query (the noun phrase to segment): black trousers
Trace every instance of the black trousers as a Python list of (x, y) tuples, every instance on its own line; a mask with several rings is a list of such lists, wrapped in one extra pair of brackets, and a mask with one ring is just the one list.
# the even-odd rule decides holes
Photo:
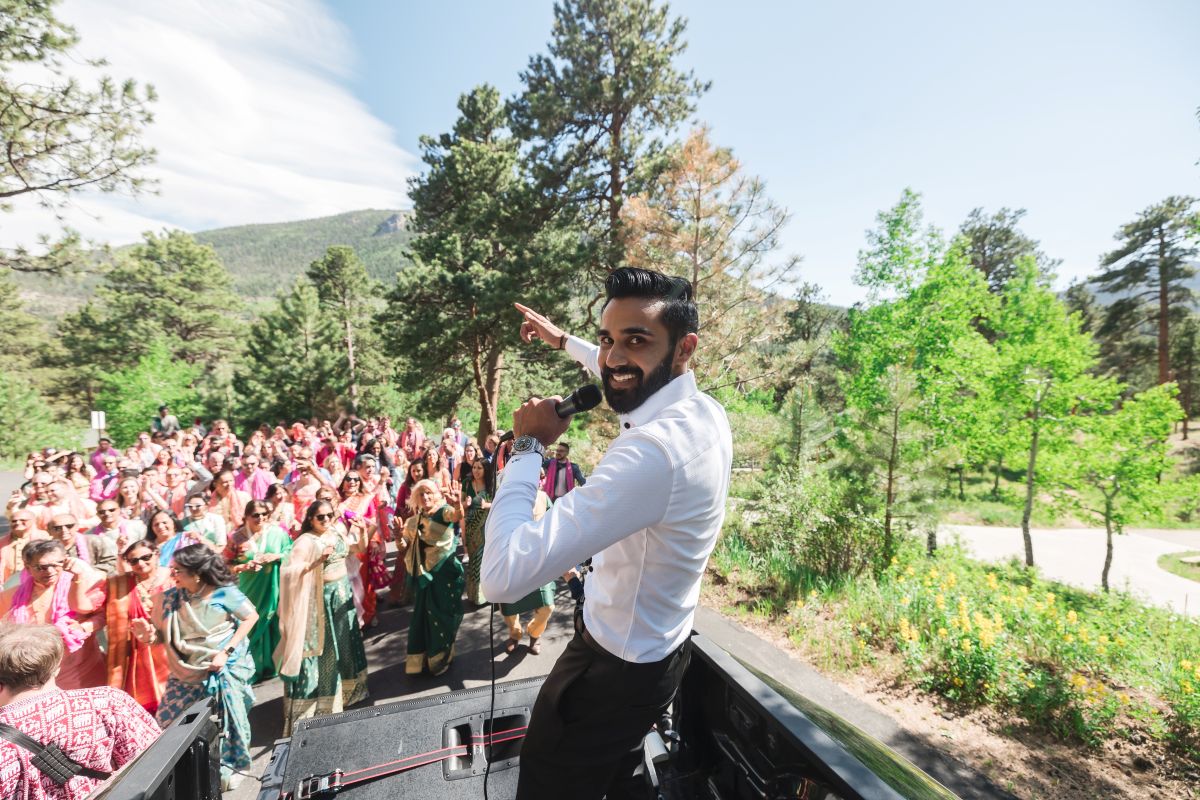
[(550, 800), (568, 797), (574, 800), (601, 800), (643, 796), (643, 778), (631, 776), (641, 757), (641, 741), (675, 696), (690, 656), (687, 642), (662, 661), (642, 664), (627, 662), (603, 650), (580, 626), (543, 684), (532, 711), (530, 725), (521, 750), (517, 800)]

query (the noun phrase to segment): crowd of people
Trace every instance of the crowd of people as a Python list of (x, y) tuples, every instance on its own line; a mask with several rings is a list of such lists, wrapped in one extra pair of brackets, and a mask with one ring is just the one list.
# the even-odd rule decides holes
[[(23, 483), (6, 501), (9, 534), (0, 544), (0, 635), (35, 642), (44, 662), (60, 658), (49, 684), (38, 672), (40, 691), (91, 692), (106, 686), (133, 704), (139, 724), (151, 718), (164, 728), (200, 698), (214, 697), (223, 726), (220, 772), (227, 788), (250, 768), (250, 712), (256, 683), (279, 676), (284, 687), (283, 736), (302, 718), (338, 712), (367, 698), (368, 661), (362, 632), (378, 624), (379, 604), (412, 604), (405, 672), (439, 675), (450, 668), (464, 610), (489, 603), (479, 587), (485, 524), (510, 444), (494, 434), (476, 443), (453, 416), (436, 437), (411, 417), (397, 430), (386, 416), (365, 421), (351, 416), (256, 428), (240, 440), (224, 420), (185, 426), (166, 408), (122, 451), (106, 436), (89, 453), (48, 449), (28, 454)], [(503, 607), (510, 654), (529, 636), (528, 651), (536, 656), (553, 605), (553, 582)], [(547, 463), (532, 514), (541, 516), (551, 503), (587, 480), (561, 441)], [(75, 797), (78, 778), (63, 787), (41, 779), (42, 797)], [(21, 774), (5, 773), (0, 759), (0, 792), (11, 797)], [(61, 650), (45, 645), (46, 630), (56, 632)], [(154, 739), (140, 727), (133, 737), (143, 746)], [(398, 553), (393, 567), (384, 560), (391, 542)], [(17, 628), (42, 630), (40, 636), (10, 633)], [(123, 701), (104, 693), (104, 702), (117, 708)], [(4, 680), (4, 653), (0, 651), (0, 681)]]

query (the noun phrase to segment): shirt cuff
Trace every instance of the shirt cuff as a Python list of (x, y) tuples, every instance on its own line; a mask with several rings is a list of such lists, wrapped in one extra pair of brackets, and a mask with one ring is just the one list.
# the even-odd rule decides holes
[(565, 341), (564, 349), (574, 360), (587, 366), (589, 357), (594, 346), (593, 344), (573, 335), (568, 334)]
[(540, 472), (543, 458), (535, 452), (529, 452), (516, 455), (506, 462), (504, 471), (504, 481), (523, 482), (537, 484), (540, 480)]

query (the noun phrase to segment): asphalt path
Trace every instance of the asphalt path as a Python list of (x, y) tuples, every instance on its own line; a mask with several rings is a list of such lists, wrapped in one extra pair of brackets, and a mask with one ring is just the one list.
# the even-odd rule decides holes
[[(466, 611), (457, 639), (455, 662), (443, 676), (408, 676), (404, 671), (406, 636), (412, 607), (392, 608), (381, 598), (378, 627), (366, 630), (365, 641), (369, 665), (369, 699), (357, 708), (488, 685), (494, 668), (498, 683), (547, 674), (573, 634), (572, 619), (573, 602), (562, 584), (557, 592), (555, 611), (542, 638), (541, 654), (535, 656), (527, 650), (528, 638), (510, 655), (502, 651), (508, 633), (498, 612), (493, 618), (490, 606)], [(903, 730), (891, 718), (855, 698), (803, 662), (712, 609), (698, 608), (694, 627), (748, 666), (777, 680), (818, 703), (897, 751), (966, 800), (1013, 797), (983, 776), (939, 750), (937, 730), (922, 735)], [(252, 730), (251, 751), (254, 761), (250, 777), (224, 796), (232, 800), (251, 800), (257, 796), (258, 781), (282, 728), (282, 684), (276, 679), (255, 686), (256, 701), (250, 716)], [(18, 473), (0, 473), (0, 491), (5, 496), (22, 481)], [(0, 516), (0, 530), (7, 530), (7, 521)]]
[[(1162, 554), (1200, 549), (1200, 531), (1129, 529), (1126, 533), (1113, 536), (1113, 559), (1109, 579), (1110, 589), (1127, 591), (1149, 603), (1191, 616), (1200, 616), (1200, 584), (1165, 571), (1156, 563)], [(1034, 561), (1044, 576), (1086, 590), (1100, 590), (1107, 538), (1103, 529), (1032, 529)], [(978, 558), (987, 561), (1002, 561), (1012, 558), (1024, 559), (1023, 537), (1020, 528), (956, 525), (942, 525), (938, 533), (944, 542), (956, 537)]]

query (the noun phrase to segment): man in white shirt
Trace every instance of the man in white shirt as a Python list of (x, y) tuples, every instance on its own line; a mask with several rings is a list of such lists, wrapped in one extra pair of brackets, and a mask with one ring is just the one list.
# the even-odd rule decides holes
[(494, 602), (514, 602), (591, 556), (594, 571), (587, 581), (587, 598), (576, 634), (542, 686), (522, 749), (518, 799), (562, 796), (569, 785), (572, 798), (626, 797), (637, 787), (630, 779), (639, 757), (640, 741), (673, 699), (688, 660), (687, 646), (706, 562), (716, 542), (723, 518), (733, 454), (728, 420), (720, 404), (699, 391), (687, 364), (697, 348), (698, 315), (689, 283), (651, 271), (625, 268), (608, 277), (598, 347), (564, 333), (541, 315), (521, 305), (523, 340), (539, 339), (569, 354), (602, 379), (605, 399), (620, 416), (620, 431), (587, 483), (560, 499), (539, 522), (531, 519), (545, 443), (555, 442), (569, 424), (553, 411), (558, 398), (532, 399), (514, 412), (515, 444), (486, 524), (487, 540), (481, 574), (483, 594)]

